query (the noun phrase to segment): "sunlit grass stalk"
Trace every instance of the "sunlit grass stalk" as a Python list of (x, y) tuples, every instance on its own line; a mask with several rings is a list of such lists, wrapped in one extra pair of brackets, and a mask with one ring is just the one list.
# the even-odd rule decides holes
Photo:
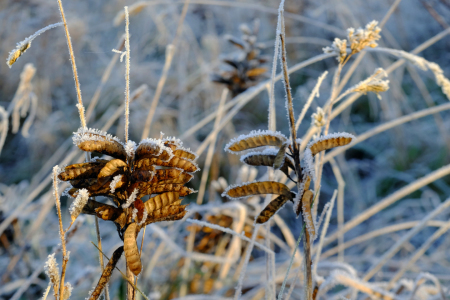
[[(296, 133), (295, 120), (293, 108), (293, 104), (290, 84), (289, 81), (288, 69), (286, 60), (286, 56), (285, 39), (284, 32), (280, 32), (281, 50), (281, 60), (283, 72), (283, 77), (285, 86), (286, 98), (287, 103), (286, 106), (288, 111), (289, 121), (289, 125), (290, 129), (293, 148), (293, 153), (295, 164), (297, 178), (297, 187), (300, 192), (301, 190), (301, 183), (302, 173), (301, 169), (299, 148), (296, 142), (297, 137)], [(312, 292), (311, 253), (311, 243), (309, 234), (305, 234), (303, 239), (304, 243), (305, 271), (305, 291), (306, 299), (310, 300), (312, 296)], [(303, 226), (306, 226), (306, 221), (302, 217)], [(282, 21), (283, 23), (283, 17), (281, 17)]]
[(75, 86), (76, 89), (78, 102), (77, 107), (79, 111), (79, 113), (81, 124), (82, 127), (86, 127), (85, 110), (84, 106), (83, 105), (81, 92), (77, 69), (71, 39), (68, 28), (61, 0), (58, 0), (58, 3), (61, 16), (64, 26), (67, 43), (69, 51), (72, 68), (73, 74), (74, 74)]

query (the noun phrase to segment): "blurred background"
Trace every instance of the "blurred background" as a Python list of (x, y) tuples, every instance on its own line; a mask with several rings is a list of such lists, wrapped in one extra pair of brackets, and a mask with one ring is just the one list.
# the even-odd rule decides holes
[[(42, 269), (47, 256), (60, 241), (50, 181), (52, 166), (72, 163), (85, 157), (71, 142), (71, 135), (80, 126), (72, 71), (63, 28), (57, 27), (38, 36), (24, 55), (10, 68), (4, 63), (0, 64), (0, 104), (8, 113), (9, 124), (5, 142), (0, 155), (0, 223), (5, 226), (0, 234), (0, 299), (39, 299), (49, 282)], [(227, 68), (221, 60), (238, 55), (238, 48), (227, 41), (226, 35), (241, 37), (240, 24), (247, 24), (251, 29), (255, 20), (259, 20), (257, 39), (268, 62), (262, 65), (269, 70), (257, 80), (262, 82), (270, 78), (279, 1), (191, 1), (175, 47), (175, 53), (149, 131), (149, 137), (170, 136), (182, 137), (185, 146), (196, 152), (213, 129), (214, 119), (194, 132), (187, 131), (216, 110), (225, 86), (211, 81), (212, 76)], [(449, 112), (445, 111), (409, 122), (374, 136), (335, 158), (345, 182), (344, 220), (348, 221), (373, 204), (410, 183), (449, 163), (450, 137)], [(89, 114), (88, 127), (103, 128), (122, 139), (124, 134), (123, 104), (124, 100), (124, 64), (112, 50), (121, 48), (124, 23), (120, 16), (125, 5), (137, 5), (134, 1), (64, 1), (65, 11), (74, 49), (84, 103)], [(130, 13), (131, 53), (131, 91), (135, 96), (130, 108), (130, 139), (138, 142), (141, 138), (148, 112), (164, 67), (167, 47), (175, 38), (184, 1), (147, 1)], [(322, 47), (330, 46), (335, 37), (345, 38), (347, 27), (363, 27), (372, 20), (382, 20), (395, 1), (329, 0), (285, 1), (288, 65), (292, 66), (322, 53)], [(380, 100), (373, 94), (363, 95), (331, 122), (330, 132), (344, 131), (357, 135), (396, 118), (449, 101), (435, 81), (433, 73), (423, 71), (411, 64), (404, 64), (389, 74), (390, 88)], [(149, 229), (146, 236), (143, 259), (144, 271), (138, 282), (143, 292), (155, 299), (172, 299), (180, 296), (180, 286), (188, 284), (187, 294), (233, 295), (237, 278), (231, 272), (221, 287), (207, 288), (206, 278), (213, 278), (218, 267), (199, 262), (192, 263), (188, 275), (183, 277), (179, 270), (183, 264), (180, 254), (163, 245), (161, 236)], [(202, 203), (221, 203), (220, 186), (265, 175), (266, 169), (243, 169), (238, 157), (222, 151), (230, 139), (256, 129), (267, 129), (269, 100), (267, 90), (263, 89), (219, 132)], [(379, 46), (409, 51), (450, 27), (450, 0), (402, 0), (381, 31)], [(41, 28), (61, 21), (57, 2), (46, 0), (2, 0), (0, 4), (0, 56), (4, 61), (15, 45)], [(450, 195), (450, 177), (444, 176), (409, 195), (345, 234), (346, 241), (387, 225), (420, 220)], [(68, 245), (71, 255), (66, 278), (74, 288), (72, 299), (83, 299), (99, 277), (98, 252), (90, 242), (96, 240), (93, 216), (88, 215)], [(311, 126), (311, 116), (329, 97), (332, 78), (338, 61), (329, 57), (293, 73), (291, 79), (295, 111), (298, 116), (318, 77), (326, 70), (330, 71), (299, 129), (299, 137)], [(450, 286), (450, 235), (442, 234), (403, 277), (414, 280), (421, 271), (433, 273), (445, 288)], [(362, 274), (405, 233), (405, 229), (372, 238), (346, 249), (343, 260)], [(413, 237), (373, 280), (387, 282), (400, 266), (439, 226), (429, 226)], [(347, 84), (350, 87), (371, 75), (377, 67), (387, 69), (399, 58), (376, 52), (367, 52)], [(447, 35), (418, 54), (442, 67), (445, 75), (450, 76), (450, 39)], [(250, 299), (264, 298), (263, 294), (252, 291), (259, 282), (257, 270), (264, 269), (264, 252), (254, 249), (243, 294)], [(194, 229), (217, 245), (216, 237), (182, 222), (162, 225), (182, 249), (186, 249), (186, 236)], [(338, 185), (332, 166), (325, 164), (321, 187), (319, 213)], [(277, 130), (289, 135), (282, 84), (278, 82), (275, 89)], [(108, 256), (121, 242), (113, 225), (100, 220), (104, 251)], [(281, 274), (289, 255), (280, 248), (287, 240), (279, 226), (274, 226), (272, 232), (281, 244), (273, 246)], [(289, 206), (278, 214), (296, 239), (302, 229)], [(109, 286), (111, 299), (125, 299), (125, 283), (116, 271)], [(234, 219), (206, 212), (197, 217), (206, 220), (224, 218), (222, 226), (230, 227)], [(70, 217), (67, 210), (72, 200), (62, 197), (65, 224), (69, 224)], [(337, 231), (337, 212), (333, 211), (328, 232)], [(198, 190), (202, 175), (201, 170), (188, 185)], [(205, 165), (206, 150), (198, 158), (200, 169)], [(195, 193), (186, 202), (198, 201)], [(352, 64), (354, 57), (344, 69), (343, 75)], [(251, 220), (246, 231), (251, 233)], [(231, 269), (239, 268), (238, 260)], [(25, 286), (19, 296), (17, 290)], [(4, 222), (15, 211), (15, 216)], [(338, 260), (335, 254), (329, 260)], [(227, 103), (233, 98), (229, 93)]]

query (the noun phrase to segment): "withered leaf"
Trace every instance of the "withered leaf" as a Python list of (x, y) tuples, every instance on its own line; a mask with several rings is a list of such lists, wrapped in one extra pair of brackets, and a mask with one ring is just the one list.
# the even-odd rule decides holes
[(270, 181), (263, 181), (260, 182), (245, 183), (239, 186), (233, 187), (225, 191), (226, 195), (231, 198), (239, 198), (246, 197), (254, 195), (268, 194), (283, 195), (292, 201), (292, 196), (290, 191), (288, 187), (284, 184), (278, 182)]
[(90, 300), (97, 300), (101, 294), (103, 289), (109, 281), (113, 271), (117, 263), (122, 255), (124, 249), (123, 245), (115, 250), (113, 254), (105, 268), (96, 286), (89, 299)]
[[(77, 146), (82, 150), (88, 152), (97, 152), (111, 156), (118, 159), (126, 160), (127, 155), (125, 149), (123, 145), (117, 141), (113, 140), (107, 140), (102, 136), (98, 135), (98, 140), (91, 140), (80, 142)], [(90, 133), (91, 136), (96, 134)]]
[(139, 275), (142, 269), (142, 266), (138, 249), (137, 244), (136, 237), (138, 232), (138, 228), (136, 223), (130, 223), (124, 233), (124, 248), (127, 265), (132, 272), (135, 276)]
[(275, 199), (270, 202), (261, 212), (257, 218), (256, 223), (261, 224), (267, 222), (278, 210), (282, 208), (285, 203), (289, 200), (289, 198), (283, 195), (281, 195)]
[(334, 148), (340, 146), (344, 146), (352, 142), (352, 137), (345, 136), (341, 136), (339, 137), (323, 138), (316, 142), (313, 142), (308, 145), (308, 147), (311, 151), (313, 156), (322, 151)]

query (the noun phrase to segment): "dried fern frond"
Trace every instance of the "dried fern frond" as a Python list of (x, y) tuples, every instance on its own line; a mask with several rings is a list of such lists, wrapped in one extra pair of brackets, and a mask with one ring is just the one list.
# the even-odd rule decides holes
[(270, 181), (262, 181), (258, 182), (245, 183), (241, 185), (236, 185), (228, 187), (223, 193), (222, 196), (225, 197), (225, 196), (231, 199), (237, 199), (244, 198), (255, 195), (263, 195), (267, 194), (282, 195), (286, 197), (291, 200), (293, 199), (292, 195), (288, 187), (284, 184), (278, 182)]
[(252, 131), (246, 135), (242, 135), (237, 138), (231, 140), (225, 147), (225, 151), (235, 154), (249, 149), (261, 147), (266, 146), (273, 146), (280, 147), (288, 140), (282, 133), (268, 130), (259, 130), (257, 131)]

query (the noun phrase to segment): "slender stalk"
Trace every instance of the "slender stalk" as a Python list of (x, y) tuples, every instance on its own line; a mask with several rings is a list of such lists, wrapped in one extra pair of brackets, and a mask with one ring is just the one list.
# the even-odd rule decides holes
[[(95, 223), (97, 239), (98, 247), (101, 251), (102, 247), (101, 238), (99, 226), (98, 217), (97, 216), (93, 216), (95, 217)], [(103, 256), (99, 250), (99, 258), (102, 274), (103, 274), (104, 269), (104, 265)], [(104, 292), (105, 296), (105, 299), (108, 300), (110, 299), (109, 292), (106, 284)]]
[[(293, 154), (295, 163), (296, 173), (298, 179), (297, 184), (298, 189), (301, 190), (301, 182), (302, 174), (300, 161), (299, 148), (298, 144), (296, 142), (296, 133), (295, 120), (293, 108), (293, 103), (290, 84), (289, 81), (288, 69), (286, 60), (285, 37), (283, 31), (280, 33), (281, 49), (281, 60), (283, 72), (286, 95), (287, 107), (289, 119), (289, 124), (290, 128), (293, 147)], [(305, 234), (303, 241), (304, 246), (305, 266), (305, 270), (306, 274), (305, 279), (305, 285), (306, 299), (309, 300), (312, 298), (312, 279), (311, 264), (312, 266), (311, 257), (311, 243), (309, 234)], [(302, 220), (303, 224), (306, 228), (306, 223), (303, 217)], [(284, 22), (282, 17), (282, 22)]]
[(58, 179), (57, 179), (59, 167), (55, 166), (53, 169), (53, 184), (55, 200), (59, 222), (59, 226), (61, 243), (63, 258), (61, 274), (60, 278), (59, 295), (59, 299), (63, 300), (64, 290), (64, 281), (68, 258), (66, 250), (65, 232), (64, 231), (62, 222), (61, 207), (59, 196), (58, 185)]
[(125, 31), (125, 44), (126, 58), (125, 79), (126, 83), (125, 94), (125, 143), (127, 143), (129, 134), (128, 135), (129, 123), (129, 117), (130, 83), (130, 45), (129, 24), (129, 20), (128, 7), (126, 6), (124, 7), (125, 13), (125, 18), (126, 22)]
[(65, 17), (64, 10), (62, 5), (61, 0), (58, 0), (58, 3), (61, 15), (62, 20), (64, 24), (65, 33), (69, 50), (70, 58), (72, 66), (72, 68), (74, 76), (75, 84), (77, 95), (78, 102), (77, 107), (79, 111), (80, 118), (81, 124), (82, 127), (86, 127), (85, 112), (84, 106), (83, 105), (80, 86), (74, 54), (70, 36)]

